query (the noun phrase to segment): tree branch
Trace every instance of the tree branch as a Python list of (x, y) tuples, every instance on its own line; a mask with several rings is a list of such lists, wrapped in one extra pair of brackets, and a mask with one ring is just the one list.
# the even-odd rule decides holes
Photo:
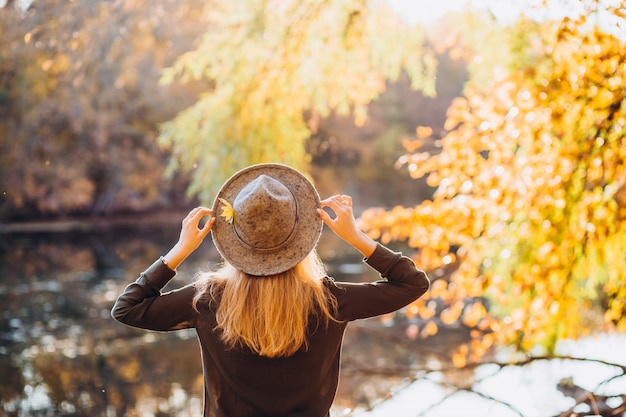
[[(538, 361), (552, 361), (556, 360), (595, 363), (605, 366), (617, 368), (621, 371), (597, 384), (596, 390), (616, 379), (626, 376), (626, 365), (610, 362), (605, 360), (564, 355), (543, 355), (541, 356), (529, 356), (517, 361), (505, 362), (490, 360), (469, 363), (461, 368), (457, 368), (452, 365), (430, 367), (423, 365), (418, 371), (411, 366), (401, 367), (381, 367), (373, 368), (353, 360), (346, 358), (349, 371), (371, 376), (376, 375), (387, 376), (410, 375), (411, 384), (420, 380), (427, 380), (451, 391), (441, 399), (420, 412), (416, 417), (422, 416), (457, 394), (464, 391), (475, 394), (483, 398), (503, 405), (521, 417), (525, 417), (523, 413), (511, 404), (474, 389), (475, 385), (498, 374), (506, 367), (522, 367)], [(575, 412), (578, 417), (597, 415), (608, 417), (622, 415), (626, 410), (626, 394), (615, 396), (600, 395), (575, 385), (569, 380), (565, 379), (558, 383), (556, 388), (566, 396), (573, 398), (576, 402), (574, 406), (553, 417), (571, 417), (575, 409), (582, 404), (588, 404), (590, 412)], [(461, 386), (429, 378), (430, 374), (436, 372), (451, 372), (467, 370), (473, 370), (483, 365), (497, 366), (497, 370), (479, 379), (474, 379)], [(358, 330), (386, 340), (390, 343), (408, 349), (423, 351), (437, 355), (444, 361), (450, 360), (444, 353), (416, 344), (413, 340), (383, 331), (359, 326)], [(621, 398), (623, 403), (614, 409), (606, 403), (609, 398)]]

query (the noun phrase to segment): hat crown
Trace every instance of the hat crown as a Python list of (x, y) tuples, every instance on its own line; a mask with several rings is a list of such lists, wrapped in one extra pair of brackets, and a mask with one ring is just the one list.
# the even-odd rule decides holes
[(317, 211), (320, 206), (319, 196), (314, 186), (302, 173), (284, 164), (264, 163), (247, 167), (233, 174), (223, 185), (216, 196), (213, 206), (213, 212), (222, 214), (217, 216), (211, 230), (213, 241), (217, 250), (228, 263), (249, 275), (259, 277), (275, 275), (288, 270), (304, 259), (315, 247), (322, 232), (323, 222)]
[(289, 189), (279, 181), (267, 175), (262, 174), (242, 188), (232, 205), (237, 216), (233, 226), (238, 237), (245, 244), (257, 250), (272, 250), (286, 244), (291, 238), (297, 222), (297, 204), (295, 198)]

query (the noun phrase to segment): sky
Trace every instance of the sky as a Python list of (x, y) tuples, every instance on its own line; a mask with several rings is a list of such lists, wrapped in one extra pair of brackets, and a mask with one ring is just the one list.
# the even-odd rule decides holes
[[(510, 23), (517, 19), (520, 14), (524, 13), (539, 21), (552, 18), (559, 19), (567, 15), (576, 15), (581, 13), (585, 5), (595, 3), (596, 0), (386, 0), (389, 4), (412, 24), (428, 25), (436, 23), (437, 19), (448, 11), (459, 10), (467, 6), (474, 8), (488, 8), (501, 23)], [(599, 24), (619, 37), (626, 37), (624, 27), (615, 27), (615, 17), (608, 14), (599, 13), (597, 17)], [(600, 5), (617, 5), (622, 0), (600, 0)], [(542, 7), (544, 2), (549, 3), (549, 8)]]
[(414, 23), (419, 23), (423, 24), (437, 19), (450, 10), (461, 9), (468, 3), (468, 0), (439, 0), (435, 1), (429, 0), (387, 0), (395, 10), (399, 12), (402, 16), (406, 16)]
[(525, 0), (521, 1), (503, 0), (498, 1), (494, 0), (413, 0), (387, 0), (390, 5), (403, 16), (404, 16), (412, 23), (417, 23), (423, 25), (428, 25), (435, 22), (439, 18), (449, 11), (462, 9), (468, 6), (474, 8), (484, 8), (489, 7), (500, 19), (510, 19), (518, 15), (523, 8), (527, 9), (529, 4), (542, 0)]

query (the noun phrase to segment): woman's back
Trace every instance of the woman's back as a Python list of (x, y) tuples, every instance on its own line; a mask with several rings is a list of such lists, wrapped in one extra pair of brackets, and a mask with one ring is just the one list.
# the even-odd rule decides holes
[(217, 327), (216, 314), (206, 304), (199, 308), (199, 318), (196, 324), (196, 329), (201, 346), (205, 379), (205, 415), (244, 416), (326, 416), (334, 398), (337, 386), (339, 370), (340, 348), (347, 322), (329, 321), (325, 326), (320, 326), (316, 317), (312, 317), (308, 328), (306, 346), (302, 345), (296, 352), (288, 356), (270, 357), (259, 355), (247, 347), (228, 348), (221, 340), (221, 332)]
[(195, 327), (201, 347), (204, 372), (205, 416), (326, 416), (336, 392), (339, 376), (339, 365), (343, 335), (348, 322), (394, 311), (418, 298), (428, 290), (429, 282), (425, 274), (416, 268), (411, 260), (378, 244), (374, 253), (366, 261), (386, 279), (370, 283), (349, 283), (335, 282), (327, 278), (323, 280), (324, 286), (336, 301), (336, 320), (330, 320), (322, 327), (313, 314), (307, 326), (307, 344), (302, 346), (293, 355), (272, 358), (260, 355), (245, 346), (229, 347), (222, 340), (222, 334), (217, 321), (219, 298), (214, 303), (198, 302), (196, 311), (192, 304), (197, 291), (193, 284), (174, 291), (162, 294), (158, 292), (174, 275), (174, 271), (157, 261), (121, 294), (113, 309), (113, 316), (120, 322), (140, 328), (164, 331)]
[[(347, 196), (335, 196), (322, 201), (306, 178), (291, 168), (275, 164), (263, 164), (239, 171), (220, 190), (213, 210), (201, 207), (192, 210), (184, 220), (179, 240), (168, 253), (142, 273), (118, 298), (112, 310), (114, 319), (131, 326), (163, 332), (195, 327), (202, 352), (205, 393), (204, 416), (236, 417), (255, 416), (324, 417), (328, 415), (338, 384), (342, 340), (347, 322), (397, 311), (428, 291), (429, 281), (424, 272), (417, 269), (412, 260), (377, 243), (357, 229), (353, 215), (351, 198)], [(314, 249), (320, 234), (322, 221), (339, 236), (365, 256), (365, 261), (384, 278), (372, 283), (340, 283), (326, 277)], [(167, 293), (160, 292), (176, 274), (176, 267), (198, 247), (214, 226), (213, 242), (230, 267), (203, 276), (195, 283)], [(199, 227), (204, 216), (211, 216), (205, 226)], [(218, 207), (224, 211), (220, 217), (212, 216)], [(334, 218), (322, 209), (327, 207), (335, 213)]]
[(311, 251), (304, 259), (295, 266), (284, 272), (263, 277), (251, 276), (227, 264), (217, 272), (201, 273), (195, 285), (197, 290), (194, 300), (194, 306), (197, 310), (201, 304), (206, 304), (215, 311), (216, 326), (220, 331), (220, 338), (229, 348), (244, 347), (257, 354), (268, 357), (288, 357), (302, 348), (306, 349), (307, 337), (311, 327), (325, 326), (336, 317), (336, 301), (322, 281), (325, 274), (324, 268), (315, 251)]

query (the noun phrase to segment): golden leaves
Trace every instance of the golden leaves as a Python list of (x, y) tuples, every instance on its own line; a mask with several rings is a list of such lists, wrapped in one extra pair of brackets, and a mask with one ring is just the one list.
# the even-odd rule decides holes
[(475, 302), (467, 307), (464, 312), (462, 320), (465, 325), (469, 327), (473, 327), (477, 326), (482, 319), (486, 316), (487, 312), (483, 304), (479, 302)]
[(464, 303), (459, 300), (449, 307), (445, 309), (441, 312), (440, 318), (443, 323), (447, 325), (452, 325), (458, 321), (461, 316), (463, 309)]
[(469, 347), (467, 344), (463, 344), (461, 345), (460, 345), (457, 351), (453, 354), (452, 358), (452, 362), (455, 367), (460, 368), (464, 367), (466, 365), (467, 361), (467, 356), (469, 352)]
[(422, 330), (421, 335), (422, 338), (424, 338), (435, 335), (438, 331), (438, 327), (435, 322), (431, 321), (428, 321)]
[(626, 329), (626, 218), (626, 63), (626, 42), (600, 30), (579, 31), (580, 20), (556, 23), (550, 21), (524, 37), (534, 39), (528, 49), (519, 51), (521, 68), (497, 74), (483, 90), (470, 83), (463, 97), (454, 100), (449, 109), (440, 153), (432, 155), (422, 150), (421, 141), (432, 133), (419, 127), (415, 139), (402, 142), (409, 153), (400, 158), (397, 165), (408, 168), (414, 178), (426, 177), (429, 185), (437, 187), (432, 199), (412, 208), (396, 208), (387, 212), (366, 213), (363, 218), (368, 230), (389, 240), (405, 240), (416, 249), (415, 259), (421, 267), (442, 274), (444, 278), (434, 281), (429, 296), (446, 304), (436, 317), (440, 326), (461, 324), (472, 329), (470, 342), (460, 347), (453, 357), (454, 366), (465, 366), (468, 359), (481, 357), (494, 343), (509, 343), (524, 351), (540, 347), (551, 352), (558, 340), (586, 335), (598, 327), (593, 318), (601, 307), (606, 323), (617, 329)]

